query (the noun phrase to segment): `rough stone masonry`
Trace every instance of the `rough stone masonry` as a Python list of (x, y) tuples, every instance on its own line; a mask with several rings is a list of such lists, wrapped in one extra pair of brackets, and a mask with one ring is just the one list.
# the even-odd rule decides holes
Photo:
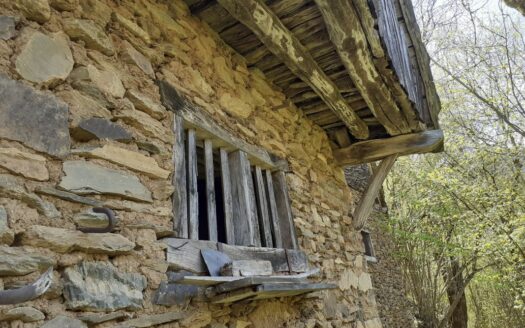
[[(0, 2), (0, 243), (0, 289), (16, 288), (31, 282), (50, 266), (55, 267), (52, 287), (42, 296), (30, 302), (0, 308), (0, 327), (207, 327), (220, 328), (333, 327), (380, 328), (373, 287), (368, 273), (360, 234), (352, 230), (349, 214), (354, 195), (346, 184), (342, 169), (334, 165), (330, 144), (324, 131), (310, 121), (256, 69), (248, 69), (245, 60), (225, 45), (211, 29), (191, 14), (183, 0), (15, 0)], [(171, 219), (173, 115), (162, 106), (156, 79), (165, 80), (232, 134), (288, 161), (291, 170), (287, 177), (300, 246), (308, 255), (310, 266), (322, 269), (319, 281), (336, 282), (340, 288), (299, 297), (265, 300), (228, 305), (214, 305), (198, 298), (186, 305), (157, 305), (152, 301), (156, 291), (166, 279), (165, 245), (157, 240), (171, 233)], [(76, 224), (100, 224), (90, 211), (93, 206), (110, 207), (118, 214), (117, 230), (111, 233), (87, 234), (76, 230)]]

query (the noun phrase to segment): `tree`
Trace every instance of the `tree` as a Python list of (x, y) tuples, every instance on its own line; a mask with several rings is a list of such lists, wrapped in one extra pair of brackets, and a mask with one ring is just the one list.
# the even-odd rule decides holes
[[(399, 161), (386, 185), (387, 198), (391, 206), (392, 228), (397, 237), (400, 258), (404, 266), (407, 284), (418, 310), (422, 327), (467, 327), (470, 315), (476, 325), (483, 323), (480, 307), (495, 309), (485, 299), (480, 300), (481, 293), (493, 292), (507, 307), (500, 310), (516, 320), (497, 323), (509, 327), (523, 327), (523, 307), (525, 291), (525, 98), (525, 38), (525, 20), (496, 1), (478, 1), (420, 0), (416, 5), (423, 37), (429, 51), (443, 107), (440, 119), (446, 134), (445, 152), (439, 155), (415, 156)], [(489, 279), (500, 286), (499, 290), (482, 289), (480, 282)], [(503, 296), (512, 299), (510, 307)], [(471, 304), (477, 311), (468, 311)]]

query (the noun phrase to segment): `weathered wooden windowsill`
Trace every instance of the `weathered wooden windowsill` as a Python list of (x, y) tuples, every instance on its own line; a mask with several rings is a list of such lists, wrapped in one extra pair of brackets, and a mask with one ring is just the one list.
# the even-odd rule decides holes
[(291, 274), (307, 272), (308, 268), (308, 262), (306, 254), (302, 251), (293, 249), (288, 249), (257, 247), (253, 247), (230, 245), (218, 242), (175, 238), (166, 238), (161, 240), (167, 245), (167, 261), (171, 270), (184, 270), (198, 274), (208, 274), (207, 268), (201, 256), (201, 250), (209, 249), (223, 252), (233, 260), (262, 260), (271, 261), (274, 273), (287, 273)]

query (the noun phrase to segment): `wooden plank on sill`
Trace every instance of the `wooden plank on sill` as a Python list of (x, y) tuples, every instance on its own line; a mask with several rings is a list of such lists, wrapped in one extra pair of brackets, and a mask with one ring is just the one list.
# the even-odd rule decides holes
[(232, 200), (232, 204), (234, 209), (233, 214), (235, 241), (236, 245), (260, 246), (260, 237), (258, 229), (258, 224), (256, 214), (256, 207), (254, 199), (250, 194), (250, 190), (253, 190), (253, 183), (250, 170), (250, 164), (246, 155), (243, 151), (238, 150), (229, 154), (229, 164), (230, 172), (236, 172), (230, 175), (231, 180)]
[(171, 270), (186, 270), (197, 274), (208, 273), (207, 268), (202, 258), (201, 253), (201, 249), (210, 249), (217, 250), (217, 243), (210, 241), (203, 241), (183, 239), (173, 238), (165, 238), (161, 240), (168, 245), (167, 252), (167, 261)]
[(218, 241), (217, 213), (216, 212), (215, 182), (214, 170), (212, 141), (207, 139), (204, 142), (204, 146), (206, 181), (206, 192), (207, 208), (208, 230), (209, 241)]
[(219, 250), (227, 255), (233, 260), (265, 260), (270, 261), (274, 272), (304, 272), (307, 265), (307, 258), (303, 251), (293, 250), (303, 254), (296, 256), (300, 261), (290, 261), (291, 269), (289, 263), (285, 249), (258, 247), (253, 247), (229, 245), (210, 241), (181, 239), (179, 238), (165, 238), (161, 240), (168, 245), (167, 254), (167, 261), (171, 269), (182, 269), (196, 273), (207, 273), (207, 269), (199, 252), (203, 249)]
[(352, 108), (345, 102), (336, 86), (326, 75), (316, 62), (310, 53), (274, 13), (262, 0), (218, 0), (221, 5), (234, 17), (255, 33), (271, 52), (281, 59), (293, 73), (309, 84), (312, 88), (347, 125), (354, 136), (359, 139), (366, 139), (368, 135), (368, 128), (354, 112)]
[[(202, 286), (217, 286), (219, 292), (223, 292), (240, 288), (245, 287), (248, 282), (243, 282), (238, 284), (234, 283), (246, 279), (251, 282), (250, 284), (269, 282), (294, 282), (292, 281), (301, 282), (305, 281), (309, 277), (317, 274), (321, 271), (317, 268), (314, 269), (310, 270), (303, 273), (291, 275), (283, 275), (264, 277), (243, 277), (221, 276), (211, 277), (213, 276), (185, 276), (175, 281), (169, 281), (172, 283)], [(231, 282), (233, 285), (229, 285)]]
[(355, 230), (361, 230), (364, 226), (372, 210), (375, 201), (378, 195), (380, 189), (386, 177), (390, 171), (397, 158), (396, 153), (382, 160), (377, 169), (373, 173), (368, 182), (367, 187), (360, 200), (358, 205), (353, 214), (353, 224)]
[(366, 36), (355, 8), (351, 1), (343, 0), (314, 0), (325, 21), (330, 38), (337, 50), (343, 63), (356, 86), (374, 114), (386, 129), (390, 135), (398, 135), (411, 132), (410, 126), (396, 102), (389, 88), (382, 79), (374, 64), (373, 59), (366, 40)]
[(183, 123), (185, 129), (195, 129), (199, 138), (212, 140), (217, 148), (222, 148), (228, 151), (241, 150), (247, 153), (249, 159), (252, 164), (261, 166), (262, 168), (274, 170), (279, 169), (287, 170), (288, 166), (285, 160), (267, 152), (263, 148), (250, 144), (243, 140), (236, 137), (222, 127), (203, 109), (199, 106), (191, 103), (185, 97), (181, 96), (174, 86), (165, 80), (159, 80), (158, 83), (163, 105), (168, 109), (182, 117)]
[(188, 236), (190, 239), (197, 240), (199, 239), (199, 229), (198, 206), (197, 174), (197, 162), (196, 141), (195, 130), (189, 129), (187, 132), (187, 162), (188, 200)]
[(188, 238), (187, 192), (186, 183), (187, 185), (186, 170), (186, 160), (184, 138), (184, 131), (181, 117), (177, 115), (174, 115), (173, 131), (175, 138), (175, 142), (173, 146), (173, 157), (174, 171), (172, 179), (172, 183), (174, 187), (174, 191), (172, 195), (173, 221), (173, 226), (176, 236), (180, 238)]
[(221, 276), (244, 276), (246, 277), (251, 276), (272, 276), (273, 268), (271, 262), (266, 260), (232, 260), (232, 262), (225, 265), (221, 270)]
[(226, 242), (229, 244), (235, 244), (234, 226), (233, 219), (232, 195), (231, 190), (231, 182), (229, 166), (228, 157), (227, 151), (223, 147), (219, 151), (220, 157), (221, 175), (222, 185), (223, 199), (224, 215), (226, 235)]
[(284, 283), (303, 282), (307, 282), (306, 278), (302, 277), (298, 278), (291, 278), (294, 276), (284, 276), (280, 277), (276, 276), (269, 277), (241, 277), (241, 279), (234, 280), (220, 284), (215, 287), (215, 292), (218, 294), (227, 292), (246, 287), (266, 283)]
[(272, 176), (270, 170), (265, 170), (265, 175), (267, 190), (267, 197), (269, 205), (269, 212), (272, 230), (273, 242), (274, 247), (279, 248), (283, 247), (282, 237), (280, 229), (280, 220), (277, 208), (275, 197), (275, 192), (273, 186), (273, 181)]
[(259, 222), (259, 226), (261, 235), (262, 246), (267, 247), (273, 247), (272, 233), (272, 229), (270, 221), (269, 204), (268, 205), (266, 190), (262, 170), (259, 166), (255, 166), (255, 194), (257, 202), (257, 206)]
[(299, 295), (311, 292), (329, 289), (336, 289), (338, 285), (325, 283), (264, 283), (260, 285), (243, 288), (217, 295), (211, 298), (211, 303), (231, 303), (248, 299), (252, 300), (282, 297), (287, 297)]
[(337, 164), (341, 166), (348, 165), (353, 165), (371, 162), (382, 159), (393, 154), (404, 155), (440, 151), (443, 146), (444, 136), (442, 130), (431, 130), (423, 132), (403, 135), (389, 138), (369, 140), (355, 143), (345, 148), (334, 150), (333, 154)]
[(280, 219), (280, 230), (284, 248), (297, 249), (298, 245), (290, 202), (286, 180), (285, 173), (281, 171), (272, 173), (273, 183), (278, 214)]

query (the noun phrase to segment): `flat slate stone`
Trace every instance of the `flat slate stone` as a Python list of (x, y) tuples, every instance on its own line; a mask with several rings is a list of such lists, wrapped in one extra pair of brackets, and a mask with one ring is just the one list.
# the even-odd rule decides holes
[(114, 48), (111, 40), (99, 26), (92, 21), (81, 19), (70, 18), (63, 20), (65, 32), (69, 35), (72, 40), (83, 40), (87, 48), (97, 50), (108, 56), (114, 55)]
[(25, 152), (15, 148), (0, 148), (0, 167), (2, 167), (13, 173), (26, 177), (26, 178), (41, 181), (47, 181), (49, 178), (49, 173), (46, 166), (46, 158), (42, 156)]
[(118, 124), (112, 122), (106, 119), (94, 117), (80, 121), (77, 127), (71, 130), (72, 137), (80, 141), (87, 141), (95, 139), (109, 139), (124, 142), (128, 142), (132, 140), (132, 134)]
[(35, 190), (36, 193), (56, 197), (71, 202), (89, 205), (95, 207), (103, 207), (103, 202), (90, 198), (77, 195), (73, 193), (55, 189), (54, 187), (37, 187)]
[(167, 179), (170, 173), (170, 171), (164, 169), (159, 166), (154, 158), (147, 156), (135, 151), (133, 151), (110, 144), (107, 144), (101, 147), (87, 147), (75, 149), (71, 152), (90, 158), (99, 158), (126, 167), (130, 169), (144, 174), (154, 178)]
[(49, 321), (45, 322), (45, 324), (39, 327), (42, 328), (87, 328), (88, 326), (83, 322), (75, 318), (60, 315)]
[(109, 264), (101, 262), (83, 262), (73, 267), (69, 267), (64, 270), (64, 295), (66, 302), (66, 306), (70, 309), (88, 311), (114, 311), (122, 309), (131, 310), (142, 310), (143, 292), (147, 285), (146, 278), (140, 274), (119, 272), (116, 268)]
[(134, 64), (140, 68), (143, 72), (153, 78), (154, 78), (155, 74), (151, 63), (143, 54), (138, 51), (128, 42), (124, 41), (121, 54), (123, 60), (130, 64)]
[(17, 58), (15, 63), (17, 72), (26, 80), (37, 83), (52, 83), (66, 79), (73, 68), (74, 60), (65, 35), (62, 33), (58, 33), (48, 36), (40, 32), (35, 32), (30, 37)]
[(4, 138), (19, 141), (31, 148), (58, 157), (63, 157), (69, 153), (70, 141), (68, 126), (68, 110), (67, 105), (60, 101), (54, 96), (49, 93), (45, 93), (39, 92), (30, 87), (9, 78), (6, 75), (0, 74), (0, 118), (0, 138)]
[(171, 322), (180, 320), (188, 317), (188, 314), (183, 312), (167, 312), (165, 313), (149, 315), (142, 315), (138, 318), (126, 321), (121, 324), (116, 326), (115, 328), (138, 328), (155, 327), (159, 325), (164, 324)]
[(10, 309), (1, 314), (0, 315), (0, 321), (8, 321), (19, 320), (23, 322), (33, 322), (43, 320), (45, 319), (45, 315), (40, 311), (32, 307), (19, 307)]
[(115, 195), (134, 200), (148, 202), (152, 202), (152, 197), (151, 193), (140, 181), (136, 176), (127, 174), (121, 171), (107, 168), (84, 161), (67, 161), (63, 163), (63, 170), (65, 174), (58, 187), (81, 195), (88, 194), (104, 194)]
[(0, 276), (18, 276), (25, 275), (37, 271), (41, 271), (55, 265), (55, 261), (51, 258), (43, 255), (36, 254), (31, 250), (21, 247), (16, 247), (0, 246)]
[(0, 16), (0, 39), (5, 40), (6, 40), (10, 39), (14, 37), (16, 33), (15, 26), (15, 20), (13, 17), (5, 16)]
[(92, 254), (100, 254), (115, 255), (128, 254), (134, 249), (135, 244), (120, 234), (110, 233), (84, 233), (80, 231), (58, 228), (36, 225), (32, 225), (22, 234), (21, 241), (22, 245), (46, 248), (59, 253), (67, 253), (77, 251)]
[(46, 201), (42, 199), (35, 194), (27, 192), (23, 184), (21, 184), (12, 176), (4, 174), (0, 174), (0, 197), (9, 197), (7, 198), (17, 199), (26, 204), (30, 207), (36, 209), (38, 213), (39, 213), (51, 219), (60, 218), (61, 214), (52, 203)]

